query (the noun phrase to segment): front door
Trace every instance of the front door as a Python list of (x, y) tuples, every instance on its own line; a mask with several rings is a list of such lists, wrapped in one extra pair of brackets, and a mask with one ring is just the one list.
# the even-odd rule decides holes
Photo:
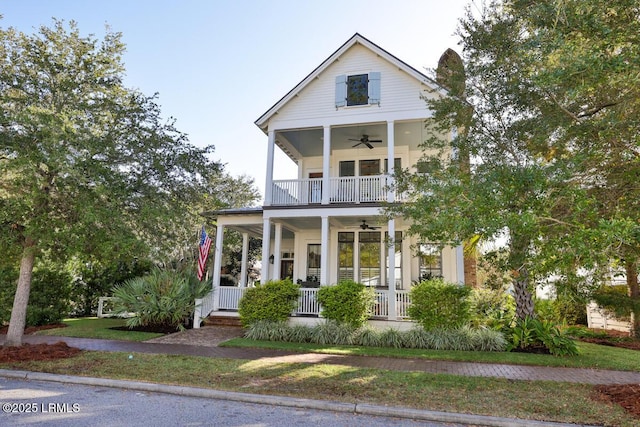
[(309, 203), (321, 203), (322, 199), (322, 183), (321, 179), (323, 176), (323, 172), (312, 172), (308, 174), (310, 179), (309, 188)]
[(280, 279), (283, 280), (288, 278), (291, 279), (293, 278), (293, 274), (294, 262), (293, 260), (282, 260), (281, 263), (281, 275)]

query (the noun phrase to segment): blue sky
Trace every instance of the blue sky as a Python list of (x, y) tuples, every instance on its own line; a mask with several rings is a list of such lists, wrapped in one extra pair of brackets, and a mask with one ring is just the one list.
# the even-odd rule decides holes
[[(245, 174), (253, 177), (262, 192), (265, 176), (267, 138), (253, 122), (283, 96), (356, 32), (361, 34), (418, 70), (435, 67), (440, 56), (449, 46), (460, 52), (454, 32), (469, 0), (271, 0), (267, 1), (247, 0), (1, 0), (0, 5), (1, 25), (31, 33), (41, 25), (51, 25), (53, 18), (76, 21), (83, 35), (93, 34), (101, 39), (108, 24), (113, 32), (121, 32), (127, 48), (124, 60), (127, 71), (126, 85), (149, 95), (158, 92), (164, 117), (176, 117), (178, 129), (187, 134), (194, 145), (216, 145), (215, 158), (226, 164), (226, 170), (234, 176)], [(282, 155), (277, 155), (275, 178), (295, 178), (295, 165)]]

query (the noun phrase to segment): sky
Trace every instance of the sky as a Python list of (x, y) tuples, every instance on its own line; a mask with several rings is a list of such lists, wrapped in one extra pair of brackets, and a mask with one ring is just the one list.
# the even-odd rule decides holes
[[(191, 143), (198, 146), (215, 145), (214, 159), (225, 163), (225, 170), (233, 176), (247, 175), (254, 178), (257, 186), (263, 193), (266, 170), (267, 137), (253, 122), (357, 32), (418, 70), (425, 72), (436, 67), (440, 55), (449, 47), (461, 53), (455, 30), (469, 0), (120, 0), (0, 0), (1, 28), (12, 27), (27, 33), (34, 33), (42, 25), (51, 26), (54, 18), (77, 22), (81, 34), (103, 38), (108, 25), (113, 32), (121, 32), (127, 48), (123, 59), (126, 70), (125, 85), (149, 95), (158, 93), (163, 117), (176, 119), (176, 128), (188, 135)], [(284, 154), (277, 152), (274, 177), (280, 179), (297, 178), (295, 165)]]

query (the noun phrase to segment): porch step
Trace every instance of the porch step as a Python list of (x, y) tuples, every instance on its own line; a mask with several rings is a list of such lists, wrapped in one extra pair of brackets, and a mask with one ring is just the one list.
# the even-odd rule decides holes
[(206, 326), (242, 326), (241, 322), (239, 317), (221, 316), (211, 315), (204, 320)]

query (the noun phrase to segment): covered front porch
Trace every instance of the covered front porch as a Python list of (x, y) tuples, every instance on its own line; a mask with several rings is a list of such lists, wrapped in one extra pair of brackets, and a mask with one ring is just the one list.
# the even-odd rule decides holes
[(464, 283), (464, 272), (462, 247), (438, 249), (430, 244), (430, 252), (425, 252), (415, 253), (416, 241), (405, 233), (408, 226), (401, 218), (389, 219), (382, 216), (379, 206), (360, 206), (354, 207), (324, 207), (299, 209), (283, 208), (257, 208), (223, 212), (218, 215), (214, 255), (214, 266), (221, 266), (225, 229), (234, 229), (243, 235), (242, 273), (237, 286), (221, 286), (221, 268), (213, 268), (213, 292), (202, 301), (199, 314), (205, 317), (212, 312), (237, 313), (238, 304), (247, 287), (246, 266), (248, 241), (251, 236), (262, 240), (261, 282), (288, 278), (300, 285), (301, 293), (297, 308), (291, 314), (297, 317), (317, 317), (322, 310), (315, 299), (319, 286), (335, 284), (343, 280), (353, 280), (374, 288), (376, 296), (373, 318), (393, 321), (406, 319), (411, 283), (426, 277), (442, 276), (448, 281)]

